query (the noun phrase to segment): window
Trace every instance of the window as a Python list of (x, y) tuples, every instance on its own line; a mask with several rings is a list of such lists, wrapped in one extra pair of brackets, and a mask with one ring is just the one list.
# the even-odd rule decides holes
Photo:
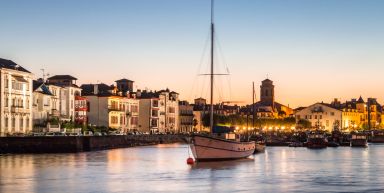
[(11, 124), (12, 128), (15, 128), (15, 124), (16, 126), (15, 121), (16, 121), (14, 117), (12, 119), (12, 123)]
[(120, 125), (125, 125), (125, 117), (121, 116), (120, 119)]
[(317, 119), (317, 115), (316, 116), (315, 114), (314, 119)]
[(23, 123), (24, 125), (24, 120), (22, 119), (20, 119), (20, 124), (19, 122), (20, 128), (20, 130), (23, 130), (24, 126)]
[(131, 108), (131, 112), (137, 113), (138, 111), (138, 106), (136, 105), (132, 105)]
[(332, 115), (330, 116), (334, 116), (334, 112), (329, 113)]
[(5, 88), (8, 88), (9, 86), (9, 79), (7, 78), (5, 78)]
[(322, 119), (322, 115), (319, 115), (320, 118), (318, 119)]
[(173, 117), (169, 117), (168, 120), (170, 124), (174, 124), (175, 122), (175, 118)]
[(329, 124), (329, 120), (326, 120), (326, 125), (328, 128)]
[(116, 116), (111, 116), (111, 124), (118, 124), (118, 117)]
[(30, 122), (29, 124), (30, 120), (29, 118), (26, 118), (26, 126), (28, 129)]
[(169, 113), (175, 113), (175, 108), (173, 107), (169, 107)]
[(312, 119), (312, 115), (309, 115), (309, 119)]
[(131, 125), (137, 125), (138, 123), (138, 117), (131, 117)]
[(152, 119), (151, 122), (151, 127), (157, 127), (157, 124), (158, 120), (156, 119)]
[(5, 128), (8, 128), (8, 117), (5, 117), (5, 121), (4, 119), (5, 123)]

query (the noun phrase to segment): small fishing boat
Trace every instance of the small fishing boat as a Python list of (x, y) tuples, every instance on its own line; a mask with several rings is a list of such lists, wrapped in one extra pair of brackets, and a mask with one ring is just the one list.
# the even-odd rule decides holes
[(350, 146), (353, 147), (368, 147), (367, 135), (362, 133), (354, 133), (356, 134), (352, 134), (350, 142)]

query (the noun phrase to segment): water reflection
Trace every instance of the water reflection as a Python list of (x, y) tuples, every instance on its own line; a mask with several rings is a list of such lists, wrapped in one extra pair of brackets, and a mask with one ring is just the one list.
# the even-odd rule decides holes
[(330, 148), (318, 151), (304, 148), (270, 147), (266, 149), (265, 153), (257, 154), (248, 159), (219, 162), (201, 162), (191, 166), (187, 165), (185, 161), (188, 156), (188, 146), (179, 144), (173, 144), (120, 149), (74, 154), (7, 155), (0, 156), (0, 192), (39, 192), (153, 192), (157, 191), (170, 192), (220, 192), (224, 191), (279, 192), (318, 192), (322, 191), (335, 192), (383, 192), (384, 166), (382, 159), (383, 145), (372, 145), (368, 148), (352, 148), (348, 147)]
[(196, 162), (193, 166), (192, 164), (191, 169), (196, 170), (202, 169), (207, 170), (205, 169), (212, 170), (229, 170), (233, 169), (237, 167), (243, 167), (247, 165), (253, 165), (254, 163), (254, 159), (252, 158), (247, 158), (245, 159), (236, 160), (228, 161), (220, 161), (202, 162)]

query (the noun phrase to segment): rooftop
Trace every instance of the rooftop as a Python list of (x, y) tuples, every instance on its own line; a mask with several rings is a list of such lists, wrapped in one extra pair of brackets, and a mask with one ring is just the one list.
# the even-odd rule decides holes
[(30, 73), (32, 73), (21, 66), (17, 64), (11, 60), (7, 60), (2, 58), (0, 58), (0, 68), (4, 68), (20, 71)]

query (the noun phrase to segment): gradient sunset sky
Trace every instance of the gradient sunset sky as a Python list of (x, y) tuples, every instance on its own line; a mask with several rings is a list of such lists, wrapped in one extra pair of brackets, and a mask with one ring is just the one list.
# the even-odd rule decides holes
[[(182, 99), (190, 100), (199, 96), (208, 97), (208, 87), (201, 84), (206, 77), (198, 76), (199, 73), (207, 73), (209, 63), (208, 56), (208, 48), (203, 52), (209, 36), (210, 0), (33, 0), (0, 0), (0, 58), (10, 59), (33, 72), (36, 78), (43, 76), (39, 69), (43, 68), (52, 75), (61, 74), (70, 74), (78, 78), (78, 84), (103, 82), (109, 84), (120, 78), (127, 78), (135, 81), (137, 88), (144, 89), (159, 90), (167, 87), (180, 93)], [(216, 81), (222, 91), (218, 99), (251, 102), (251, 87), (254, 80), (258, 91), (260, 82), (268, 76), (275, 84), (276, 100), (293, 107), (310, 105), (315, 102), (329, 102), (335, 98), (343, 100), (359, 97), (377, 97), (379, 102), (384, 102), (384, 6), (384, 0), (215, 0), (215, 22), (220, 48), (217, 71), (224, 74), (227, 65), (232, 76)]]

